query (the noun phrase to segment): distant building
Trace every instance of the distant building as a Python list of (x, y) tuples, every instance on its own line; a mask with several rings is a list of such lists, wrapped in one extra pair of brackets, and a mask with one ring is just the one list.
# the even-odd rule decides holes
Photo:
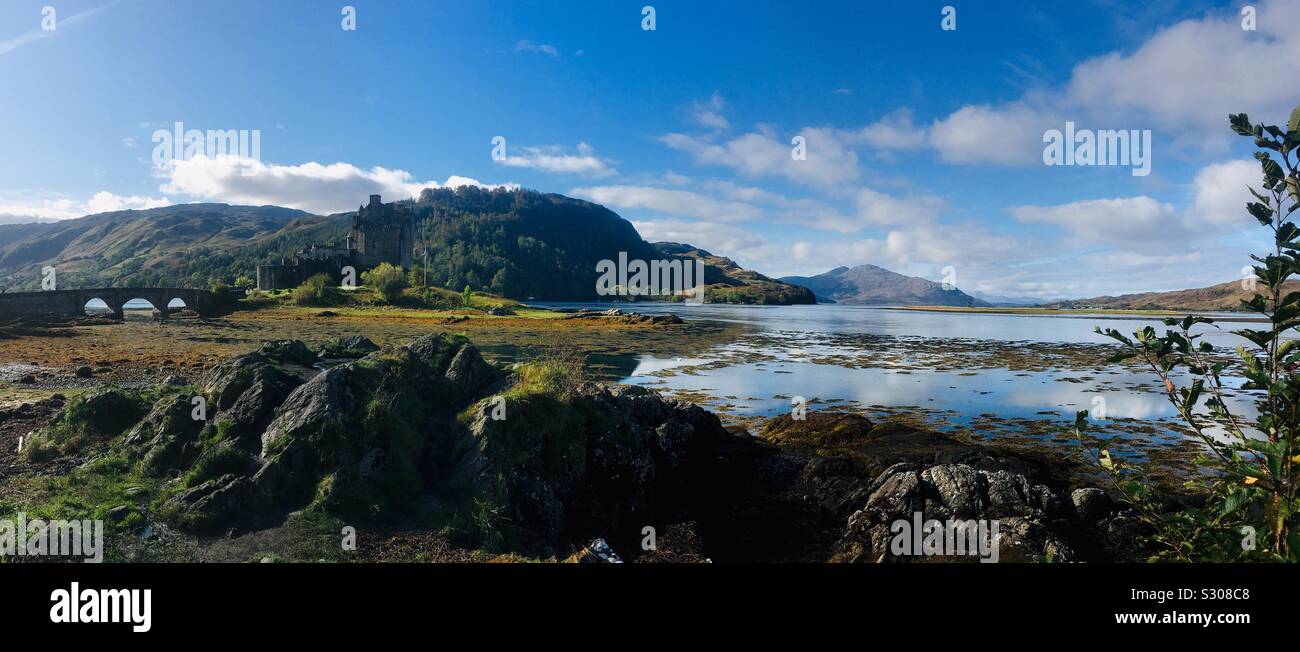
[(327, 274), (337, 283), (342, 283), (344, 267), (352, 267), (358, 274), (385, 262), (405, 268), (413, 266), (414, 224), (414, 213), (391, 204), (382, 204), (380, 195), (372, 194), (368, 205), (360, 207), (352, 219), (352, 227), (343, 246), (325, 245), (313, 245), (296, 253), (291, 260), (282, 259), (278, 264), (266, 264), (257, 266), (257, 289), (262, 290), (287, 289), (296, 287), (308, 278), (318, 274)]
[(354, 216), (350, 239), (355, 246), (356, 262), (368, 269), (385, 262), (408, 269), (413, 263), (414, 229), (414, 218), (411, 212), (397, 209), (393, 204), (383, 205), (380, 200), (380, 195), (371, 194), (369, 206), (360, 207)]

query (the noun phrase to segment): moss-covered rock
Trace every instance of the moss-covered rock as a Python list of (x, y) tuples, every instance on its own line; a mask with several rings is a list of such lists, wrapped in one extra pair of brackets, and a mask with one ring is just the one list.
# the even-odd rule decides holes
[(125, 443), (142, 453), (140, 465), (142, 472), (157, 476), (187, 468), (198, 458), (200, 451), (199, 434), (205, 426), (204, 420), (194, 418), (192, 396), (184, 394), (170, 394), (158, 400), (147, 415), (126, 435)]
[(92, 443), (103, 442), (116, 438), (138, 421), (146, 412), (149, 406), (139, 394), (114, 388), (109, 388), (91, 392), (70, 400), (54, 418), (46, 429), (31, 441), (22, 453), (34, 461), (60, 454), (68, 454), (79, 450)]
[(323, 358), (360, 358), (381, 348), (371, 340), (361, 335), (352, 335), (337, 338), (322, 345), (318, 350), (318, 355)]
[[(439, 335), (420, 338), (403, 347), (374, 352), (361, 359), (324, 370), (288, 393), (272, 410), (270, 419), (257, 435), (256, 466), (241, 473), (236, 471), (214, 478), (212, 473), (194, 475), (195, 487), (173, 498), (173, 513), (191, 526), (220, 528), (245, 523), (309, 505), (354, 518), (385, 518), (402, 513), (424, 492), (438, 486), (452, 439), (469, 437), (453, 418), (486, 382), (493, 382), (500, 375), (462, 338)], [(257, 393), (261, 374), (264, 388), (271, 386), (264, 353), (256, 353), (253, 360), (236, 363), (214, 374), (210, 387), (222, 407), (232, 388), (242, 393), (216, 418), (219, 425), (226, 413), (238, 413), (239, 404)]]
[(265, 358), (281, 364), (293, 364), (307, 366), (314, 364), (317, 360), (317, 355), (312, 351), (300, 340), (277, 340), (264, 343), (256, 352)]
[(204, 377), (202, 387), (205, 395), (211, 399), (211, 407), (215, 409), (215, 414), (211, 415), (213, 428), (218, 440), (230, 440), (247, 452), (258, 453), (261, 449), (261, 436), (273, 417), (274, 411), (303, 380), (296, 375), (285, 371), (276, 360), (266, 354), (262, 348), (258, 351), (234, 358), (213, 368)]

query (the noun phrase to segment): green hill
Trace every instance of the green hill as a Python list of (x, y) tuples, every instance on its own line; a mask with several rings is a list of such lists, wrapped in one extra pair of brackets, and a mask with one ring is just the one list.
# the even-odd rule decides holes
[[(704, 256), (707, 266), (708, 300), (753, 303), (811, 303), (811, 293), (740, 268), (729, 260), (683, 245), (657, 248), (641, 238), (631, 223), (601, 205), (556, 194), (465, 186), (453, 189), (426, 189), (418, 199), (396, 202), (416, 215), (415, 277), (437, 287), (459, 291), (466, 286), (515, 299), (596, 301), (597, 262), (626, 252), (629, 259)], [(255, 277), (256, 265), (289, 257), (311, 244), (343, 244), (353, 213), (319, 216), (275, 206), (252, 207), (221, 204), (186, 204), (154, 209), (112, 212), (59, 222), (0, 226), (0, 286), (9, 291), (39, 288), (41, 267), (56, 266), (60, 287), (148, 285), (207, 287), (217, 280), (229, 284)]]
[(729, 258), (718, 256), (688, 244), (660, 242), (653, 245), (665, 256), (687, 259), (702, 259), (705, 264), (705, 302), (710, 303), (771, 304), (778, 305), (801, 304), (816, 304), (816, 296), (805, 287), (770, 278), (752, 270), (743, 269)]

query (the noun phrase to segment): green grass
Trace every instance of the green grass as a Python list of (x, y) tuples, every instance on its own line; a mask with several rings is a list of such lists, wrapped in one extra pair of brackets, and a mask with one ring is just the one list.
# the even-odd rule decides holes
[(102, 392), (86, 393), (68, 401), (64, 408), (22, 452), (26, 459), (38, 462), (57, 455), (66, 455), (83, 449), (98, 441), (107, 441), (120, 436), (148, 413), (149, 407), (157, 397), (155, 391), (139, 391), (108, 388)]
[(35, 403), (47, 399), (56, 394), (62, 394), (66, 399), (71, 399), (84, 393), (91, 388), (70, 388), (50, 389), (30, 388), (16, 384), (5, 383), (0, 385), (0, 405), (28, 403)]
[(254, 467), (255, 461), (247, 454), (232, 446), (217, 446), (208, 450), (201, 455), (184, 478), (184, 484), (188, 489), (197, 486), (209, 480), (217, 478), (228, 473), (239, 474), (248, 472)]
[[(133, 472), (134, 461), (124, 454), (104, 456), (63, 476), (24, 474), (8, 479), (3, 486), (3, 495), (0, 499), (0, 518), (11, 519), (19, 512), (24, 512), (27, 519), (104, 519), (106, 531), (133, 530), (145, 524), (142, 513), (151, 503), (159, 501), (164, 493), (158, 480)], [(132, 508), (127, 518), (115, 523), (107, 519), (108, 511), (120, 505)]]

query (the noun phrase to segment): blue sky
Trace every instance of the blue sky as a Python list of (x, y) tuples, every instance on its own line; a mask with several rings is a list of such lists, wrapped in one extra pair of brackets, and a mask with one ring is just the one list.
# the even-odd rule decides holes
[[(1279, 38), (1300, 22), (1300, 2), (1256, 2), (1256, 30), (1242, 29), (1239, 3), (1193, 2), (789, 2), (615, 1), (461, 2), (374, 0), (323, 1), (9, 0), (0, 7), (0, 138), (10, 155), (0, 158), (0, 220), (68, 218), (96, 211), (208, 200), (292, 206), (321, 213), (352, 209), (373, 191), (394, 199), (434, 184), (512, 184), (593, 199), (633, 221), (647, 239), (691, 242), (770, 275), (815, 274), (839, 265), (871, 263), (938, 280), (948, 267), (960, 288), (991, 295), (1045, 298), (1189, 287), (1238, 278), (1249, 251), (1263, 246), (1242, 207), (1258, 177), (1249, 145), (1225, 127), (1229, 111), (1282, 124), (1300, 97), (1292, 82), (1300, 57), (1300, 40)], [(1151, 130), (1151, 174), (1135, 177), (1128, 167), (1044, 166), (1042, 134), (1068, 121), (1090, 129)], [(260, 159), (201, 157), (155, 165), (153, 133), (180, 121), (186, 128), (260, 130)], [(941, 30), (943, 6), (956, 8), (956, 31)], [(356, 8), (356, 31), (341, 29), (343, 6)], [(655, 6), (656, 30), (641, 29), (645, 4)], [(43, 7), (55, 8), (56, 29), (42, 30)], [(506, 138), (505, 159), (492, 159), (492, 138)], [(803, 161), (789, 156), (796, 135), (807, 144)]]

